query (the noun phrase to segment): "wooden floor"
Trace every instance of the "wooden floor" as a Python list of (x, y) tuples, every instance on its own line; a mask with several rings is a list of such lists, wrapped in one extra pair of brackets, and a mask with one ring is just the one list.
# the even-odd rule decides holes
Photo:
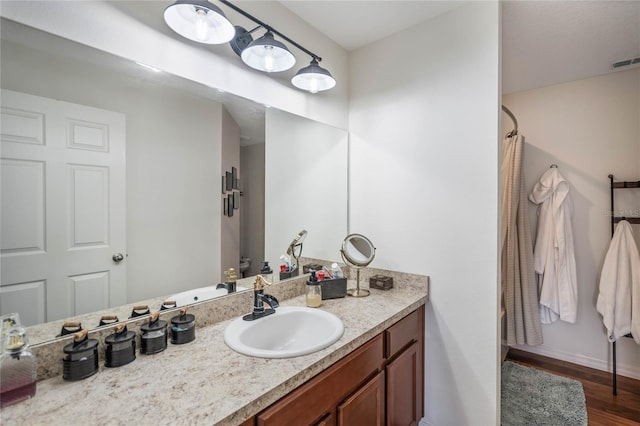
[(589, 425), (597, 426), (604, 425), (608, 426), (617, 425), (640, 425), (640, 380), (635, 380), (622, 376), (618, 376), (617, 385), (617, 396), (612, 395), (612, 378), (610, 373), (539, 355), (514, 349), (510, 349), (506, 359), (515, 362), (559, 375), (571, 378), (579, 381), (583, 384), (586, 400)]

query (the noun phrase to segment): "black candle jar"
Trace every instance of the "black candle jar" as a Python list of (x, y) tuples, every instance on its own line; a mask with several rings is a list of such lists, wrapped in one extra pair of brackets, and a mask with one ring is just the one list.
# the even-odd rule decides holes
[(122, 323), (116, 327), (115, 333), (106, 337), (105, 340), (106, 347), (105, 352), (105, 367), (117, 367), (125, 365), (133, 361), (136, 357), (135, 352), (136, 348), (135, 333), (127, 330), (126, 323)]
[(149, 306), (145, 305), (144, 305), (133, 306), (131, 314), (129, 318), (135, 318), (141, 316), (150, 314)]
[(76, 333), (80, 332), (83, 330), (80, 322), (66, 322), (62, 325), (60, 334), (55, 337), (59, 337)]
[(106, 325), (110, 325), (115, 324), (120, 321), (116, 315), (106, 315), (101, 317), (100, 321), (98, 326), (100, 327)]
[(140, 352), (143, 354), (154, 354), (162, 351), (167, 348), (168, 333), (167, 328), (167, 322), (159, 319), (159, 311), (151, 315), (149, 323), (145, 324), (141, 326), (141, 347)]
[(160, 308), (160, 310), (164, 310), (176, 308), (177, 306), (177, 302), (172, 300), (166, 300), (168, 301), (164, 301)]
[(172, 326), (171, 329), (171, 344), (183, 344), (191, 342), (195, 339), (195, 316), (191, 314), (186, 314), (186, 308), (182, 308), (179, 315), (172, 318), (171, 321)]
[(88, 339), (88, 330), (83, 330), (75, 335), (74, 342), (65, 346), (63, 350), (66, 355), (63, 361), (63, 380), (75, 381), (87, 378), (98, 372), (98, 341), (95, 339)]

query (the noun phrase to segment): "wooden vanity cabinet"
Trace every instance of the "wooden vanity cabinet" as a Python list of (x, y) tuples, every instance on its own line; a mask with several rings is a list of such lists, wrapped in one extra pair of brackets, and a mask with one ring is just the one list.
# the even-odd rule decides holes
[(332, 366), (283, 398), (259, 414), (256, 419), (257, 426), (335, 424), (336, 410), (337, 406), (371, 377), (377, 373), (384, 360), (383, 335), (378, 335)]
[(248, 421), (242, 425), (272, 426), (277, 425), (379, 425), (400, 426), (417, 425), (423, 414), (424, 316), (424, 305), (416, 310), (362, 346)]

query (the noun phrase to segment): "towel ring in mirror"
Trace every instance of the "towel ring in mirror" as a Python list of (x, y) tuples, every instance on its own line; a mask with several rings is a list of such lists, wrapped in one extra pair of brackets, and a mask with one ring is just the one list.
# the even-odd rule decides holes
[(376, 249), (368, 238), (360, 234), (349, 234), (344, 240), (340, 252), (345, 263), (356, 268), (356, 288), (351, 288), (346, 293), (354, 297), (365, 297), (369, 295), (370, 291), (366, 289), (360, 289), (360, 269), (369, 265), (374, 259)]

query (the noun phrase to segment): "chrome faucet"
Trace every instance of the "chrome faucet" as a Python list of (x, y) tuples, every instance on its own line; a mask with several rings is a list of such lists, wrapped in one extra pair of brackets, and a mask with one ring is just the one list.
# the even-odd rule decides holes
[(237, 275), (234, 268), (230, 268), (224, 272), (224, 273), (228, 281), (221, 283), (217, 284), (216, 289), (225, 288), (228, 294), (236, 292), (236, 285)]
[[(264, 285), (271, 285), (271, 283), (264, 279), (261, 275), (257, 275), (254, 285), (254, 304), (252, 313), (243, 316), (243, 320), (248, 321), (252, 321), (269, 315), (275, 313), (275, 308), (279, 307), (279, 302), (274, 296), (264, 293)], [(268, 304), (269, 308), (264, 308), (264, 303)]]

